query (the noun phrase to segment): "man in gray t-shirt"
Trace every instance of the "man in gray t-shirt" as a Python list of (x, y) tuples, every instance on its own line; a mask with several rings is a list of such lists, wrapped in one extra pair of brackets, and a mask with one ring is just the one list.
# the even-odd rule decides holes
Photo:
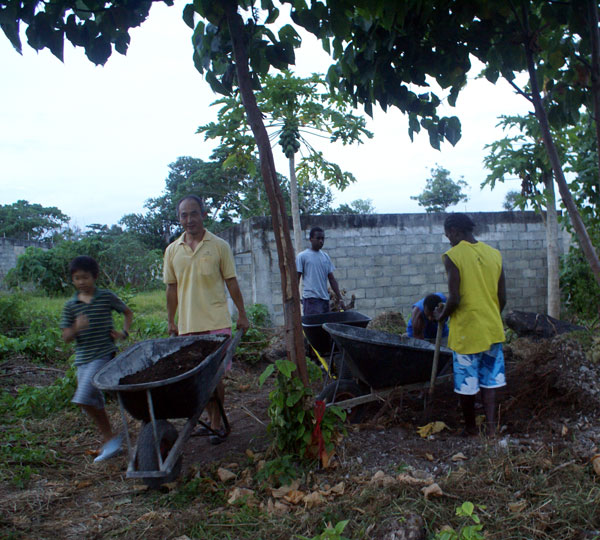
[(320, 314), (329, 312), (329, 295), (327, 285), (328, 280), (342, 308), (345, 309), (338, 284), (333, 274), (335, 268), (328, 254), (321, 250), (324, 244), (325, 237), (323, 229), (319, 227), (314, 227), (310, 230), (309, 239), (312, 247), (303, 251), (296, 256), (296, 265), (298, 273), (298, 281), (302, 276), (303, 284), (302, 304), (304, 315)]

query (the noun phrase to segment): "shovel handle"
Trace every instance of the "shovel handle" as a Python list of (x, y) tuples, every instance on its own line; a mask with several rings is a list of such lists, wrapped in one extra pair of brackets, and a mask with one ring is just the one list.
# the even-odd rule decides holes
[(440, 351), (442, 338), (443, 328), (444, 323), (441, 321), (438, 322), (437, 331), (435, 345), (433, 361), (430, 382), (429, 391), (430, 398), (434, 392), (435, 380), (437, 375), (437, 371)]

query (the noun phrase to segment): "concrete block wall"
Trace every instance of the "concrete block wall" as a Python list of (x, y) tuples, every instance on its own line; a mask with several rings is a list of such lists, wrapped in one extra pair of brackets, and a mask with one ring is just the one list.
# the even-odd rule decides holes
[[(341, 288), (346, 290), (348, 299), (354, 293), (358, 311), (372, 317), (389, 310), (399, 311), (408, 317), (412, 303), (428, 293), (436, 291), (447, 292), (447, 282), (441, 256), (450, 246), (443, 232), (444, 214), (382, 214), (378, 215), (349, 215), (303, 216), (301, 221), (308, 248), (308, 231), (314, 226), (323, 227), (326, 236), (324, 249), (331, 257), (336, 268), (335, 275)], [(476, 224), (475, 237), (502, 251), (507, 287), (507, 309), (545, 312), (547, 290), (546, 232), (541, 217), (533, 212), (469, 213)], [(253, 218), (220, 234), (233, 247), (241, 289), (247, 304), (262, 303), (268, 307), (275, 324), (283, 324), (280, 277), (275, 242), (270, 218)], [(564, 231), (560, 236), (559, 254), (568, 250), (569, 235)]]
[(0, 240), (0, 281), (5, 277), (8, 271), (16, 266), (17, 258), (24, 253), (26, 248), (31, 246), (48, 248), (47, 244), (42, 244), (35, 241), (23, 240), (19, 240), (1, 237)]

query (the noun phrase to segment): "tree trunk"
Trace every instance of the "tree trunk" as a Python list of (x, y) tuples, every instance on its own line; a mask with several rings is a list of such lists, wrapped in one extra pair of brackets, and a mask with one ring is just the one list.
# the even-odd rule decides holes
[(249, 124), (254, 135), (259, 152), (261, 171), (270, 205), (281, 278), (287, 357), (297, 365), (299, 375), (304, 384), (308, 385), (308, 378), (300, 311), (300, 301), (294, 250), (291, 241), (287, 213), (277, 178), (271, 146), (253, 91), (248, 65), (248, 55), (244, 41), (243, 21), (237, 10), (237, 3), (229, 1), (226, 4), (226, 16), (231, 38), (240, 94), (247, 114)]
[[(596, 130), (596, 140), (598, 156), (598, 169), (599, 167), (598, 180), (599, 186), (598, 193), (600, 197), (600, 123), (599, 119), (600, 113), (600, 33), (598, 25), (598, 10), (596, 0), (587, 0), (588, 14), (588, 21), (590, 29), (591, 53), (591, 74), (593, 105), (593, 114)], [(600, 201), (595, 201), (597, 205)]]
[[(600, 283), (600, 261), (573, 199), (564, 175), (558, 153), (551, 135), (546, 112), (543, 105), (539, 88), (536, 68), (531, 47), (531, 41), (526, 39), (524, 43), (531, 88), (531, 94), (536, 117), (539, 121), (543, 140), (559, 189), (562, 200), (566, 207), (578, 241), (599, 285)], [(526, 32), (529, 36), (529, 28)], [(526, 22), (526, 13), (524, 13)]]
[(300, 218), (298, 186), (295, 170), (295, 161), (294, 156), (289, 158), (290, 184), (290, 191), (291, 207), (293, 226), (295, 249), (297, 255), (302, 249), (303, 244), (302, 239), (302, 232)]
[(558, 237), (558, 223), (556, 207), (554, 184), (552, 174), (546, 172), (543, 177), (546, 188), (546, 223), (547, 265), (547, 314), (553, 318), (560, 319), (560, 295), (559, 272)]

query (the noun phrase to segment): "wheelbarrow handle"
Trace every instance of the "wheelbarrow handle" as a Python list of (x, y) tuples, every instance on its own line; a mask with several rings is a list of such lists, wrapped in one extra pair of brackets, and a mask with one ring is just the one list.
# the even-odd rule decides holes
[(229, 344), (224, 360), (224, 365), (227, 365), (231, 359), (242, 337), (243, 337), (244, 331), (240, 329), (236, 331)]

